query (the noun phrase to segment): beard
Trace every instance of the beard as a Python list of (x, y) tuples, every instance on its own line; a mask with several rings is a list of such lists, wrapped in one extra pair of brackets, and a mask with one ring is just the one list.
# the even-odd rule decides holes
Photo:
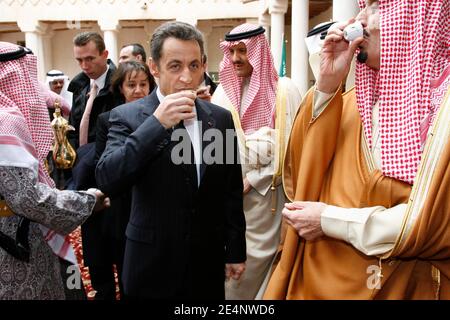
[(368, 56), (367, 52), (363, 51), (360, 51), (357, 56), (357, 61), (360, 63), (365, 63), (367, 61), (368, 57)]

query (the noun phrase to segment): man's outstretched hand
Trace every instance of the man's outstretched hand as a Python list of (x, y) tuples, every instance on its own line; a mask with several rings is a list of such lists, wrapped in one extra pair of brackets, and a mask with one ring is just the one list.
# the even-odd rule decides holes
[(87, 192), (93, 194), (96, 198), (96, 202), (93, 211), (95, 212), (103, 210), (106, 208), (110, 207), (110, 198), (105, 196), (99, 189), (93, 188), (91, 188), (87, 190)]

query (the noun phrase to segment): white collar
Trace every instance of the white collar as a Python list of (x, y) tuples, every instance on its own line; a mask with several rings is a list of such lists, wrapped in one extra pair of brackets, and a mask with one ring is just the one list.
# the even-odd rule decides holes
[(165, 97), (160, 90), (160, 88), (158, 85), (156, 92), (158, 99), (160, 103), (164, 100)]
[(99, 77), (96, 79), (94, 79), (94, 81), (98, 88), (97, 90), (97, 94), (105, 85), (107, 73), (109, 69), (109, 65), (107, 63), (107, 68), (105, 72)]

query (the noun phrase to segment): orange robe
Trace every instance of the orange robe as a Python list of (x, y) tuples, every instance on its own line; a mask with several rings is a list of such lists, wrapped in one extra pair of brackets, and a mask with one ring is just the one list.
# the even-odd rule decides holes
[[(449, 166), (450, 156), (449, 129), (445, 129), (442, 150), (435, 154), (437, 161), (431, 173), (424, 170), (421, 176), (427, 178), (429, 182), (426, 192), (421, 191), (417, 194), (426, 194), (418, 209), (409, 210), (410, 214), (405, 214), (404, 227), (393, 250), (382, 257), (366, 256), (348, 243), (325, 236), (315, 241), (300, 239), (294, 228), (288, 228), (280, 260), (271, 278), (263, 298), (267, 299), (450, 299), (450, 170)], [(353, 90), (342, 95), (336, 94), (325, 109), (316, 119), (312, 119), (313, 90), (310, 91), (303, 101), (293, 127), (286, 156), (283, 177), (284, 187), (290, 200), (316, 201), (347, 208), (358, 208), (379, 205), (389, 208), (401, 203), (408, 203), (408, 211), (417, 196), (411, 193), (411, 186), (398, 180), (384, 176), (375, 168), (366, 144)], [(425, 152), (420, 167), (427, 168)], [(441, 108), (450, 109), (449, 99)], [(382, 275), (381, 279), (373, 277), (379, 270)], [(419, 178), (415, 180), (424, 185)]]

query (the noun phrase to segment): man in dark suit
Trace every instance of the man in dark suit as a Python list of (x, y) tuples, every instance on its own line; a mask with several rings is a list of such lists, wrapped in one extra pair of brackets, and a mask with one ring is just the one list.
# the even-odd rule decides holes
[(76, 150), (79, 146), (80, 124), (87, 104), (91, 86), (95, 83), (97, 87), (97, 93), (93, 102), (92, 111), (90, 111), (87, 139), (87, 143), (95, 141), (96, 131), (96, 120), (99, 114), (111, 110), (114, 106), (114, 100), (110, 88), (111, 78), (116, 68), (113, 62), (109, 59), (103, 38), (97, 32), (84, 32), (75, 36), (73, 41), (74, 45), (74, 55), (82, 71), (70, 82), (68, 90), (73, 93), (73, 99), (71, 113), (69, 122), (76, 130), (69, 133), (69, 139)]
[[(230, 277), (238, 279), (245, 269), (246, 252), (245, 235), (245, 221), (242, 204), (243, 185), (235, 132), (231, 114), (222, 108), (200, 99), (196, 99), (195, 91), (202, 81), (204, 70), (202, 66), (203, 40), (201, 33), (189, 24), (178, 22), (167, 22), (156, 29), (151, 40), (151, 57), (150, 68), (154, 77), (159, 79), (159, 86), (147, 97), (113, 109), (109, 118), (111, 125), (106, 148), (96, 168), (96, 177), (98, 184), (109, 195), (119, 194), (132, 187), (132, 206), (130, 219), (126, 232), (127, 239), (124, 262), (123, 279), (125, 294), (130, 297), (141, 298), (209, 299), (224, 299), (224, 280)], [(214, 135), (215, 139), (205, 138)], [(179, 142), (180, 135), (184, 138)]]
[[(73, 40), (74, 48), (74, 56), (82, 70), (70, 83), (68, 90), (73, 93), (73, 102), (69, 122), (76, 129), (68, 134), (69, 141), (77, 149), (77, 161), (72, 171), (72, 179), (67, 188), (79, 190), (96, 186), (95, 177), (95, 152), (96, 124), (98, 116), (102, 113), (110, 110), (117, 105), (110, 89), (111, 78), (116, 69), (115, 65), (108, 59), (108, 55), (103, 38), (97, 32), (83, 32), (76, 35)], [(92, 285), (96, 292), (95, 300), (115, 300), (116, 292), (114, 273), (112, 268), (111, 258), (107, 253), (110, 246), (107, 239), (103, 236), (102, 229), (105, 215), (97, 215), (90, 218), (81, 226), (84, 264), (88, 266)], [(89, 106), (89, 97), (91, 97), (91, 105)]]

